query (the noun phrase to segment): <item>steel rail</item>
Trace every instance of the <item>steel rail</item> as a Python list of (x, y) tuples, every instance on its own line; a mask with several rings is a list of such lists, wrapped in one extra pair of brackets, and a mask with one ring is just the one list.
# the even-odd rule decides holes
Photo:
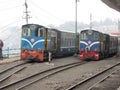
[(100, 75), (101, 75), (111, 69), (119, 65), (120, 65), (120, 63), (116, 63), (118, 64), (113, 65), (110, 67), (94, 75), (83, 80), (73, 85), (66, 89), (64, 90), (72, 90), (76, 88), (77, 86), (81, 85), (90, 80)]
[(2, 74), (16, 67), (26, 64), (28, 62), (24, 62), (10, 67), (9, 67), (6, 69), (0, 72), (0, 74)]
[(10, 77), (14, 74), (17, 73), (26, 68), (27, 67), (24, 67), (20, 68), (13, 72), (7, 76), (1, 79), (0, 82), (1, 83)]
[(119, 68), (115, 70), (105, 77), (93, 85), (86, 90), (90, 90), (95, 86), (106, 79), (114, 73), (119, 70), (120, 70), (120, 68)]

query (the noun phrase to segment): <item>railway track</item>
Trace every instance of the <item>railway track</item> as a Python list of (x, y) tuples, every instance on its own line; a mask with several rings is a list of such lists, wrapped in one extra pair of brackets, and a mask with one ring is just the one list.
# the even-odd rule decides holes
[[(93, 75), (94, 76), (91, 76), (79, 82), (72, 85), (65, 90), (93, 90), (93, 86), (94, 88), (96, 84), (98, 84), (103, 81), (115, 72), (119, 70), (120, 70), (120, 63), (118, 63), (114, 65), (109, 67), (106, 69), (105, 69), (102, 71)], [(94, 89), (97, 90), (99, 89)]]
[[(5, 74), (0, 75), (0, 83), (1, 83), (10, 77), (20, 71), (26, 68), (27, 67), (22, 67), (20, 68), (16, 68), (12, 70), (11, 70)], [(0, 84), (0, 85), (1, 86), (3, 84)], [(8, 73), (9, 73), (9, 74), (8, 75)]]
[(0, 89), (5, 90), (20, 90), (36, 82), (46, 78), (53, 75), (63, 71), (77, 66), (82, 65), (88, 62), (74, 62), (76, 63), (72, 63), (60, 66), (53, 68), (43, 71), (41, 71), (32, 75), (29, 76), (17, 81), (9, 83), (9, 84), (4, 85), (0, 87)]
[[(117, 89), (120, 85), (120, 80), (119, 82), (120, 74), (120, 68), (119, 68), (115, 70), (105, 77), (93, 85), (86, 90), (99, 90), (97, 89), (102, 90), (117, 90)], [(104, 83), (112, 83), (111, 86), (109, 86), (106, 84)], [(113, 84), (114, 82), (114, 86)], [(97, 87), (96, 88), (96, 86), (97, 86)]]
[(12, 76), (23, 70), (29, 66), (30, 65), (32, 65), (26, 62), (22, 62), (22, 63), (15, 64), (10, 67), (8, 67), (0, 72), (0, 87), (6, 84), (7, 81), (7, 84), (9, 80), (8, 79)]
[(19, 66), (21, 66), (27, 63), (28, 62), (21, 62), (23, 63), (19, 63), (6, 68), (7, 69), (5, 69), (1, 71), (0, 70), (0, 75), (6, 72), (15, 68)]

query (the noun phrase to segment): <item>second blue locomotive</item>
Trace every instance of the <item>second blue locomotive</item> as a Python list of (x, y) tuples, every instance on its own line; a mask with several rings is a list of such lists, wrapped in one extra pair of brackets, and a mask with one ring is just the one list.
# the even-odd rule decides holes
[(98, 31), (92, 30), (86, 29), (88, 30), (82, 30), (80, 34), (80, 59), (83, 60), (88, 59), (97, 60), (110, 56), (117, 54), (118, 50), (118, 38), (114, 36), (111, 36), (107, 34), (102, 33)]

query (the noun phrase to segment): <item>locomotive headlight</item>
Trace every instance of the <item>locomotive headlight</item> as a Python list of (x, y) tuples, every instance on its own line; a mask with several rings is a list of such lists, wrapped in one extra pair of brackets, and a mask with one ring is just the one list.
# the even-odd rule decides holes
[(90, 41), (88, 41), (88, 45), (89, 45), (93, 42)]
[(35, 40), (32, 38), (30, 41), (33, 43)]

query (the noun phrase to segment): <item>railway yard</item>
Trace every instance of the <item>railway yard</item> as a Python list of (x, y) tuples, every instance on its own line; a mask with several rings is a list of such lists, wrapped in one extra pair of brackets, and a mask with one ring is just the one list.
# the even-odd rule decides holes
[[(78, 1), (80, 0), (75, 0), (74, 5), (73, 2), (69, 3), (67, 1), (63, 3), (61, 0), (61, 6), (59, 2), (52, 1), (43, 3), (42, 0), (31, 2), (32, 0), (28, 1), (24, 0), (25, 1), (23, 6), (25, 6), (24, 14), (17, 13), (24, 9), (19, 5), (24, 2), (13, 1), (14, 3), (0, 1), (1, 7), (1, 11), (4, 11), (5, 13), (2, 12), (1, 22), (0, 53), (0, 90), (120, 90), (120, 21), (117, 13), (111, 16), (114, 12), (109, 13), (111, 11), (107, 7), (103, 10), (108, 13), (101, 12), (103, 11), (102, 7), (102, 3), (106, 4), (109, 7), (120, 12), (120, 0), (99, 0), (102, 2), (99, 2), (96, 0), (88, 2), (88, 0)], [(22, 19), (25, 19), (26, 25), (22, 20), (18, 19), (17, 22), (8, 23), (12, 20), (15, 20), (14, 15), (18, 17), (18, 18), (22, 16)], [(9, 17), (4, 15), (7, 15), (6, 11), (12, 15), (12, 18), (9, 14)], [(37, 20), (32, 19), (28, 22), (31, 16)], [(95, 10), (99, 11), (99, 12), (95, 14)], [(72, 9), (74, 8), (75, 16)], [(30, 4), (30, 8), (28, 8), (28, 4)], [(17, 9), (16, 13), (13, 9)], [(16, 26), (16, 25), (20, 23), (20, 26)], [(13, 10), (8, 12), (8, 9)], [(90, 15), (89, 20), (87, 20), (89, 15)], [(13, 3), (16, 6), (12, 6)], [(50, 12), (54, 10), (56, 12)], [(105, 20), (102, 20), (103, 16)], [(90, 24), (84, 24), (87, 22)], [(30, 14), (31, 10), (33, 13)], [(70, 12), (65, 13), (69, 10)], [(5, 7), (10, 5), (10, 7)], [(98, 17), (100, 20), (97, 20)], [(74, 6), (75, 3), (75, 7), (70, 6)], [(35, 15), (39, 15), (38, 17)], [(7, 26), (3, 25), (6, 24)]]
[(107, 58), (103, 60), (97, 61), (80, 61), (78, 57), (70, 56), (72, 57), (68, 57), (53, 59), (50, 63), (48, 62), (37, 62), (21, 61), (14, 58), (14, 60), (10, 59), (0, 61), (0, 90), (120, 90), (119, 88), (120, 84), (120, 59), (119, 57), (115, 57)]

